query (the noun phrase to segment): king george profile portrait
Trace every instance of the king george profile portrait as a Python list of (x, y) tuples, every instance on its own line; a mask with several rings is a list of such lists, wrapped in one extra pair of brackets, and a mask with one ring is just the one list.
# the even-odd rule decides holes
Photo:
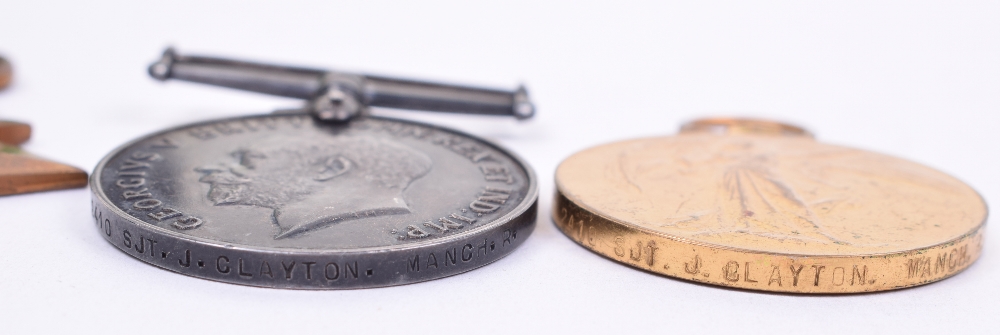
[(427, 174), (432, 169), (432, 162), (428, 155), (397, 142), (365, 136), (344, 136), (318, 140), (307, 141), (277, 137), (236, 149), (230, 156), (217, 164), (195, 168), (201, 175), (199, 181), (210, 185), (206, 198), (216, 206), (242, 205), (273, 209), (272, 222), (280, 228), (274, 239), (285, 238), (355, 219), (411, 213), (402, 196), (404, 190), (414, 181)]

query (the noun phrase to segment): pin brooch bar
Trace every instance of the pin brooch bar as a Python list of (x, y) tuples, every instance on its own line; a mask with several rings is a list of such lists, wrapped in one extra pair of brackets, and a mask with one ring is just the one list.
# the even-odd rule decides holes
[(310, 100), (310, 110), (321, 120), (338, 121), (348, 120), (368, 106), (431, 111), (506, 116), (513, 116), (519, 119), (527, 119), (534, 115), (535, 110), (524, 87), (510, 91), (445, 84), (302, 68), (278, 66), (200, 56), (180, 56), (172, 49), (167, 49), (160, 60), (149, 67), (149, 74), (159, 80), (176, 79), (293, 98)]

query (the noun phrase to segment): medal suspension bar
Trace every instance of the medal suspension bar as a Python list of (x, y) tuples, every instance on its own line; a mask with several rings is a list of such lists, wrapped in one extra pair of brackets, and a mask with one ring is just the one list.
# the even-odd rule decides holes
[(512, 91), (447, 84), (342, 72), (272, 65), (202, 56), (182, 56), (169, 47), (163, 54), (160, 60), (148, 67), (150, 75), (158, 80), (176, 79), (293, 98), (306, 99), (308, 103), (306, 109), (320, 120), (332, 122), (346, 121), (362, 113), (369, 107), (377, 107), (472, 114), (512, 116), (522, 120), (534, 116), (535, 110), (523, 85)]

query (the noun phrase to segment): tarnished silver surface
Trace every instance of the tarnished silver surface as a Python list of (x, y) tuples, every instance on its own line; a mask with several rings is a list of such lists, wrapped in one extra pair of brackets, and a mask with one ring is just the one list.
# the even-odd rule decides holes
[(159, 80), (175, 79), (293, 98), (309, 100), (305, 109), (318, 119), (329, 122), (343, 122), (364, 113), (368, 107), (376, 107), (486, 115), (511, 116), (521, 119), (531, 118), (535, 113), (535, 108), (529, 99), (527, 90), (523, 85), (512, 91), (379, 76), (264, 64), (222, 58), (178, 55), (172, 48), (168, 48), (157, 62), (151, 65), (148, 70), (151, 76)]
[(364, 117), (340, 124), (319, 123), (307, 114), (274, 114), (212, 121), (179, 127), (140, 138), (113, 151), (96, 167), (90, 181), (93, 198), (93, 215), (100, 232), (109, 242), (131, 256), (162, 268), (200, 278), (253, 286), (304, 289), (333, 289), (389, 286), (429, 280), (467, 271), (500, 259), (521, 244), (534, 229), (538, 188), (533, 172), (521, 159), (497, 146), (460, 132), (407, 121)]

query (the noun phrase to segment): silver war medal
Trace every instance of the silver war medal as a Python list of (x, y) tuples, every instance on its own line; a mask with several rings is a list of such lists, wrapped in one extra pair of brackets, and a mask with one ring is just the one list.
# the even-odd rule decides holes
[(436, 126), (368, 115), (367, 108), (372, 106), (530, 118), (535, 111), (523, 87), (513, 92), (370, 76), (256, 64), (214, 58), (181, 56), (168, 49), (161, 60), (150, 67), (150, 74), (157, 79), (179, 79), (308, 100), (305, 108), (295, 111), (209, 121), (172, 128), (134, 140), (109, 153), (95, 168), (89, 183), (93, 194), (93, 215), (100, 233), (113, 245), (137, 259), (165, 269), (200, 278), (252, 286), (299, 289), (339, 289), (390, 286), (430, 280), (469, 271), (504, 257), (525, 241), (535, 226), (538, 191), (534, 172), (522, 159), (497, 145), (471, 135)]

